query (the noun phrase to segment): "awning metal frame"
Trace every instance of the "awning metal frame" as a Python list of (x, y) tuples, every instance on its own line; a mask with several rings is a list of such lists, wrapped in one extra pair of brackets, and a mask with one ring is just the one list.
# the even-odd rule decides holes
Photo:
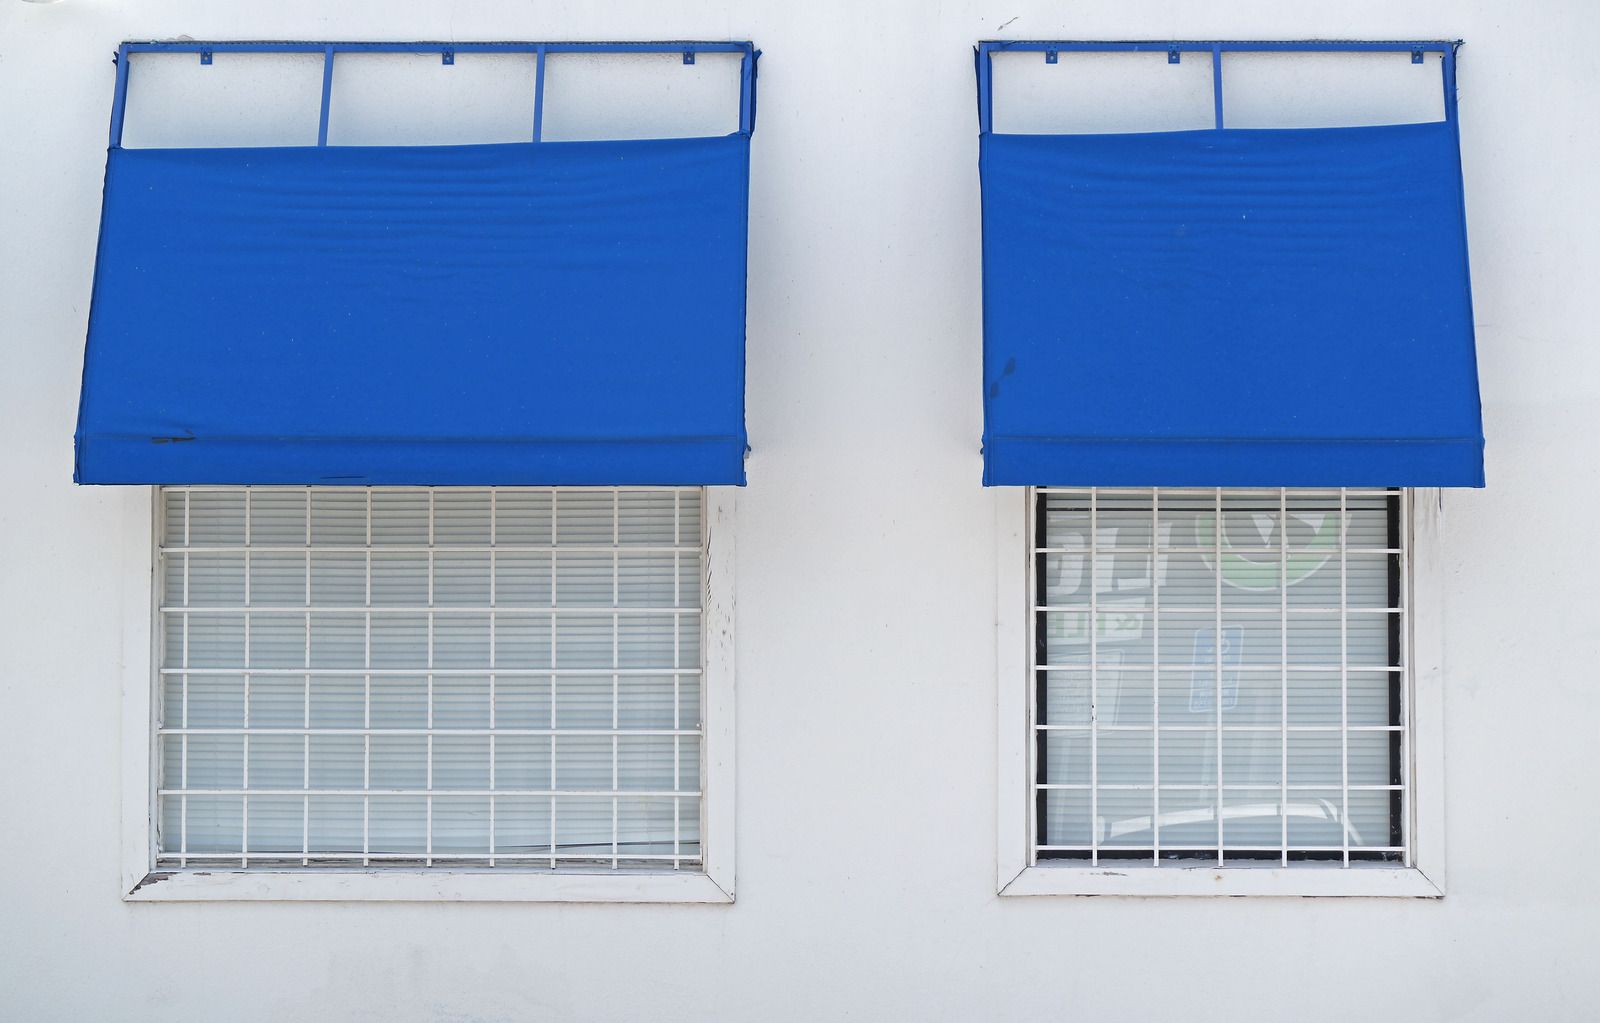
[(681, 53), (685, 65), (694, 65), (696, 53), (736, 53), (742, 55), (739, 134), (750, 135), (754, 129), (756, 63), (760, 53), (750, 41), (565, 42), (441, 42), (183, 41), (130, 41), (120, 44), (116, 54), (116, 80), (110, 128), (110, 146), (121, 147), (131, 56), (138, 53), (196, 53), (202, 64), (211, 64), (215, 53), (320, 53), (324, 56), (317, 146), (327, 146), (335, 55), (342, 53), (383, 53), (438, 54), (445, 65), (453, 65), (456, 54), (469, 53), (532, 54), (535, 58), (534, 116), (530, 141), (542, 142), (542, 129), (546, 56), (552, 54), (626, 54)]
[(1212, 60), (1214, 126), (1217, 131), (1225, 127), (1222, 82), (1222, 54), (1227, 53), (1270, 53), (1293, 52), (1326, 53), (1368, 53), (1381, 52), (1410, 53), (1413, 63), (1423, 63), (1425, 53), (1441, 54), (1444, 119), (1454, 125), (1456, 121), (1456, 52), (1462, 40), (1385, 41), (1306, 40), (1302, 41), (1213, 41), (1181, 40), (1160, 41), (994, 40), (980, 42), (975, 49), (980, 133), (989, 134), (992, 130), (992, 56), (999, 52), (1042, 52), (1047, 63), (1057, 63), (1061, 52), (1167, 52), (1169, 63), (1179, 63), (1184, 52), (1210, 53)]

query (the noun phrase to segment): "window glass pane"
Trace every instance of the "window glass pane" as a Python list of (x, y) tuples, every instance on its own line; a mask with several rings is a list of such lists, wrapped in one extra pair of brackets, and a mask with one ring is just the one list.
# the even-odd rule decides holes
[(555, 738), (555, 786), (560, 789), (587, 790), (613, 790), (613, 739), (608, 736), (578, 735), (563, 735)]
[(309, 819), (308, 848), (311, 854), (341, 853), (361, 848), (364, 822), (364, 799), (358, 796), (323, 796), (311, 795), (309, 799), (308, 815)]
[(499, 606), (514, 607), (546, 607), (551, 604), (552, 586), (551, 555), (546, 552), (499, 551), (494, 564), (496, 602)]
[(307, 618), (301, 613), (277, 613), (257, 612), (249, 615), (249, 667), (262, 669), (304, 667), (308, 661)]
[(676, 492), (676, 512), (678, 520), (678, 536), (677, 543), (680, 548), (695, 550), (700, 549), (703, 543), (703, 535), (700, 493), (680, 490)]
[(202, 734), (187, 736), (187, 771), (185, 789), (243, 789), (243, 736)]
[(1280, 785), (1283, 778), (1284, 735), (1281, 730), (1224, 730), (1223, 737), (1222, 776), (1226, 786), (1243, 786)]
[(489, 554), (485, 551), (440, 551), (434, 555), (433, 586), (433, 603), (440, 606), (484, 606), (490, 602), (491, 579)]
[(517, 797), (498, 797), (494, 800), (495, 814), (495, 850), (498, 854), (515, 856), (532, 854), (545, 855), (549, 853), (551, 814), (549, 797)]
[(405, 789), (427, 789), (429, 776), (428, 737), (414, 735), (373, 735), (369, 741), (371, 786), (376, 789), (392, 790)]
[(300, 675), (259, 674), (251, 676), (249, 698), (249, 719), (251, 728), (273, 728), (300, 727), (304, 724), (306, 684), (305, 677)]
[(562, 552), (556, 558), (556, 590), (558, 602), (563, 606), (614, 606), (614, 584), (613, 557), (612, 553)]
[(1041, 780), (1047, 784), (1088, 785), (1091, 780), (1091, 738), (1089, 729), (1053, 729), (1044, 733), (1044, 770)]
[(453, 797), (447, 796), (434, 799), (432, 810), (432, 850), (435, 855), (464, 854), (482, 856), (489, 852), (490, 801), (488, 797)]
[(370, 852), (376, 855), (420, 854), (426, 851), (427, 839), (427, 799), (415, 796), (371, 796), (369, 809)]
[(562, 546), (583, 545), (610, 545), (615, 538), (614, 499), (610, 492), (563, 490), (556, 494), (556, 543)]
[(1159, 766), (1162, 783), (1166, 785), (1196, 785), (1215, 786), (1217, 773), (1216, 732), (1210, 729), (1162, 729), (1159, 738)]
[[(188, 555), (186, 582), (189, 606), (212, 606), (237, 607), (245, 602), (245, 560), (242, 554), (197, 551)], [(256, 569), (253, 564), (251, 573), (253, 586)]]
[(497, 667), (510, 669), (547, 668), (552, 667), (552, 645), (555, 639), (551, 615), (502, 614), (494, 615), (495, 632), (494, 647)]
[[(238, 674), (192, 674), (187, 677), (187, 724), (191, 727), (242, 727), (244, 722), (245, 694), (245, 676)], [(174, 718), (173, 724), (182, 723)], [(177, 695), (182, 700), (181, 690)], [(175, 709), (181, 712), (181, 705)]]
[(626, 856), (659, 856), (672, 854), (674, 800), (668, 799), (623, 798), (618, 801), (617, 837), (620, 855)]
[(188, 493), (187, 530), (187, 544), (193, 546), (237, 546), (243, 543), (245, 527), (245, 496), (242, 490), (226, 491), (199, 490)]
[(489, 664), (491, 615), (487, 614), (476, 614), (449, 613), (435, 615), (433, 619), (432, 662), (434, 667), (458, 669), (480, 669)]
[[(1038, 807), (1040, 855), (1087, 858), (1149, 852), (1152, 862), (1191, 859), (1291, 860), (1313, 854), (1341, 867), (1349, 850), (1398, 843), (1402, 750), (1400, 695), (1403, 684), (1402, 493), (1381, 491), (1211, 490), (1046, 490), (1039, 491), (1035, 511), (1035, 702), (1037, 780), (1049, 786)], [(1361, 795), (1349, 803), (1352, 826), (1345, 827), (1347, 792)], [(1330, 860), (1307, 835), (1334, 849)]]
[(495, 788), (509, 790), (543, 790), (551, 787), (551, 735), (507, 735), (497, 738), (494, 750)]
[(1090, 673), (1086, 670), (1039, 672), (1042, 695), (1038, 701), (1036, 713), (1040, 724), (1088, 726), (1090, 719)]
[(675, 676), (679, 692), (678, 707), (679, 705), (677, 728), (691, 730), (701, 729), (702, 713), (700, 676), (696, 674), (680, 674)]
[(1091, 828), (1090, 817), (1091, 798), (1089, 791), (1082, 789), (1054, 789), (1044, 791), (1043, 808), (1040, 823), (1040, 845), (1088, 846)]
[(1389, 847), (1397, 844), (1392, 822), (1399, 817), (1398, 792), (1384, 791), (1355, 790), (1349, 793), (1348, 831), (1351, 844), (1358, 847)]
[(1158, 839), (1164, 852), (1162, 862), (1175, 859), (1180, 862), (1197, 854), (1209, 858), (1214, 855), (1218, 841), (1218, 799), (1216, 790), (1204, 790), (1164, 788), (1159, 792)]
[[(230, 668), (236, 670), (245, 665), (245, 616), (241, 614), (208, 614), (195, 613), (185, 616), (173, 615), (168, 618), (169, 656), (174, 653), (169, 644), (175, 640), (186, 656), (188, 666), (199, 668)], [(172, 631), (176, 620), (177, 624), (176, 634)]]
[(458, 789), (485, 790), (490, 787), (490, 745), (488, 735), (440, 735), (432, 739), (432, 780), (435, 789)]
[(1101, 728), (1097, 738), (1096, 758), (1098, 785), (1151, 785), (1153, 781), (1153, 732), (1149, 730), (1128, 730)]
[(275, 545), (300, 546), (307, 543), (307, 491), (279, 491), (263, 490), (250, 492), (248, 498), (250, 513), (250, 544), (258, 546), (271, 546)]
[(310, 501), (310, 531), (312, 545), (364, 545), (367, 541), (367, 498), (362, 490), (312, 490)]
[(434, 728), (439, 729), (488, 729), (490, 722), (490, 678), (486, 675), (443, 675), (435, 678), (433, 698), (434, 714)]
[(1095, 502), (1095, 548), (1148, 548), (1151, 544), (1153, 516), (1147, 492), (1101, 491)]
[(306, 807), (305, 796), (255, 795), (250, 798), (248, 809), (248, 851), (252, 853), (298, 855), (301, 851)]
[(509, 490), (496, 493), (494, 508), (496, 544), (500, 546), (520, 545), (533, 546), (547, 546), (552, 542), (551, 531), (552, 522), (551, 493), (543, 491), (534, 492)]
[(1276, 788), (1229, 790), (1224, 793), (1222, 802), (1224, 827), (1228, 846), (1277, 849), (1282, 847), (1283, 837), (1282, 792)]
[[(314, 735), (308, 738), (309, 756), (309, 784), (312, 789), (360, 789), (364, 786), (368, 759), (366, 751), (367, 741), (362, 736), (336, 735)], [(354, 807), (359, 810), (359, 804), (343, 804)]]
[(622, 789), (664, 791), (672, 791), (676, 788), (674, 778), (676, 759), (673, 736), (627, 736), (617, 739), (617, 788)]
[(421, 546), (430, 543), (429, 494), (425, 492), (405, 491), (391, 492), (376, 490), (371, 493), (371, 542), (376, 546)]
[(656, 729), (674, 729), (674, 675), (630, 675), (619, 678), (618, 707), (618, 721), (621, 728)]
[(610, 797), (567, 797), (555, 799), (556, 838), (557, 854), (573, 859), (609, 857), (611, 853), (615, 803)]
[[(184, 788), (184, 766), (186, 735), (167, 735), (161, 737), (159, 754), (161, 775), (161, 789), (166, 790), (176, 790)], [(171, 830), (170, 834), (176, 837), (177, 831)]]
[(677, 577), (673, 554), (669, 553), (631, 554), (619, 556), (617, 567), (618, 602), (624, 605), (655, 607), (673, 607), (676, 600)]
[(243, 852), (243, 800), (241, 796), (221, 795), (191, 795), (186, 798), (185, 828), (187, 836), (187, 851), (191, 855), (238, 853)]
[(351, 605), (360, 606), (366, 602), (367, 557), (363, 552), (327, 551), (314, 551), (310, 557), (310, 602), (319, 606)]
[(496, 679), (493, 706), (495, 725), (505, 729), (538, 729), (549, 728), (551, 724), (551, 678), (547, 675), (500, 674)]
[[(675, 543), (674, 507), (680, 495), (674, 491), (649, 491), (618, 494), (618, 539), (621, 544), (672, 547)], [(693, 542), (698, 544), (698, 531), (696, 529)]]
[(418, 729), (427, 727), (429, 713), (429, 685), (426, 676), (383, 673), (372, 675), (370, 683), (370, 708), (371, 726), (376, 729)]
[(676, 801), (678, 816), (678, 828), (679, 840), (677, 854), (698, 859), (701, 850), (700, 819), (702, 803), (698, 798), (679, 797)]
[(428, 557), (425, 553), (377, 551), (371, 554), (371, 601), (374, 606), (423, 606), (428, 603), (429, 593)]
[(1285, 804), (1285, 816), (1287, 820), (1288, 840), (1291, 847), (1340, 848), (1348, 835), (1343, 824), (1342, 799), (1339, 789), (1329, 789), (1294, 790)]
[(439, 545), (486, 545), (490, 542), (491, 522), (490, 496), (488, 491), (446, 488), (433, 491), (434, 523), (434, 544)]
[(425, 614), (384, 613), (371, 615), (370, 634), (370, 663), (373, 668), (422, 668), (428, 666), (430, 641), (430, 618)]
[(250, 766), (250, 787), (260, 789), (293, 789), (306, 788), (306, 735), (253, 735), (250, 739), (250, 756), (246, 761)]
[(312, 614), (310, 621), (310, 665), (331, 669), (354, 669), (362, 667), (365, 661), (368, 633), (365, 616), (353, 614), (324, 613)]
[(310, 728), (360, 728), (364, 725), (365, 711), (365, 685), (362, 677), (337, 675), (333, 676), (312, 676), (310, 680), (309, 723)]
[[(250, 603), (255, 606), (303, 606), (307, 603), (308, 591), (307, 554), (303, 551), (262, 551), (252, 553), (249, 572)], [(243, 587), (240, 586), (237, 603), (244, 603)], [(194, 595), (194, 571), (191, 567), (191, 595)]]
[(490, 866), (541, 870), (577, 866), (699, 869), (701, 494), (697, 489), (603, 489), (165, 488), (161, 494), (162, 729), (207, 728), (207, 733), (159, 735), (158, 861), (167, 866), (231, 864), (278, 869), (343, 865)]
[(701, 740), (698, 735), (677, 736), (677, 745), (678, 777), (672, 788), (682, 791), (695, 791), (701, 788)]
[(166, 547), (176, 547), (184, 545), (187, 531), (187, 522), (186, 511), (190, 494), (186, 491), (169, 489), (163, 492), (160, 500), (163, 522), (161, 531), (162, 545)]
[(1154, 804), (1154, 791), (1147, 789), (1137, 790), (1103, 790), (1099, 792), (1097, 802), (1097, 839), (1102, 846), (1110, 848), (1127, 847), (1149, 848), (1152, 841), (1152, 819)]
[(1240, 671), (1230, 679), (1230, 690), (1224, 694), (1223, 720), (1225, 725), (1240, 727), (1246, 726), (1278, 729), (1282, 723), (1282, 708), (1284, 696), (1284, 672), (1274, 668), (1261, 671)]

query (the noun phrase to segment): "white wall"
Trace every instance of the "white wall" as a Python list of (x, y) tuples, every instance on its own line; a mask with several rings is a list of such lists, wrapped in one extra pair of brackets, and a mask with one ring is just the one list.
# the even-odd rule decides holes
[[(1594, 40), (1600, 9), (1587, 0), (1355, 0), (1329, 5), (1268, 0), (895, 3), (629, 0), (595, 3), (280, 0), (251, 6), (196, 0), (67, 0), (51, 7), (0, 1), (0, 413), (6, 423), (0, 520), (0, 1018), (49, 1019), (996, 1019), (1586, 1019), (1600, 993), (1592, 943), (1600, 933), (1593, 759), (1600, 730), (1600, 635), (1591, 503), (1600, 500), (1600, 462), (1588, 450), (1600, 425), (1600, 309)], [(754, 451), (739, 511), (739, 901), (734, 907), (485, 905), (127, 905), (119, 900), (119, 687), (124, 663), (145, 657), (120, 603), (120, 575), (149, 554), (136, 526), (148, 492), (70, 484), (74, 423), (117, 41), (182, 35), (198, 38), (752, 38), (765, 50), (752, 180), (748, 413)], [(1443, 900), (999, 900), (994, 896), (995, 736), (993, 500), (980, 486), (978, 195), (971, 42), (991, 38), (1467, 38), (1461, 61), (1462, 128), (1490, 488), (1445, 496), (1449, 896)]]

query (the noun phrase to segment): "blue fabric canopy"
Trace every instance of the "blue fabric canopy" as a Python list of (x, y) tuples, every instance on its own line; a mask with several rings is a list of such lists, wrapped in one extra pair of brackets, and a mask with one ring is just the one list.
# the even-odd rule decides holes
[(982, 140), (986, 485), (1286, 486), (1482, 486), (1483, 446), (1468, 278), (1458, 142), (1451, 122), (1374, 127), (1294, 130), (1217, 130), (1150, 134), (1030, 136), (985, 133)]
[(433, 147), (111, 150), (78, 425), (76, 480), (85, 483), (555, 485), (742, 484), (746, 439), (743, 410), (748, 134), (715, 138)]

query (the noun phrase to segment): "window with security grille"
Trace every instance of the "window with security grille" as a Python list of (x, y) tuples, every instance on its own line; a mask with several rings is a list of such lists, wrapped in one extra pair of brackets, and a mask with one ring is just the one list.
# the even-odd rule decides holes
[(1395, 490), (1049, 489), (1035, 492), (1033, 534), (1034, 860), (1144, 861), (1152, 865), (1323, 863), (1338, 867), (1369, 861), (1408, 863), (1406, 492)]
[(156, 864), (160, 867), (467, 867), (701, 871), (703, 523), (700, 489), (184, 488), (160, 491), (158, 579), (160, 639)]

